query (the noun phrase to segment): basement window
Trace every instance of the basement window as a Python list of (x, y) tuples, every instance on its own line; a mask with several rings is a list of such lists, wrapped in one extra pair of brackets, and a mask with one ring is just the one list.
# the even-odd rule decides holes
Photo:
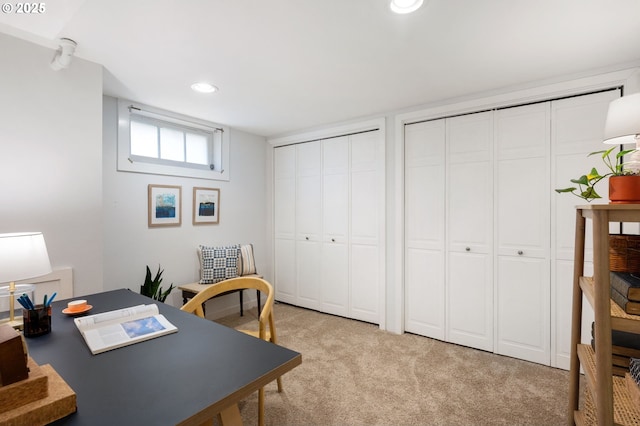
[(229, 180), (227, 167), (229, 146), (227, 129), (213, 123), (142, 105), (123, 100), (118, 100), (118, 170), (145, 173), (199, 178), (217, 180)]

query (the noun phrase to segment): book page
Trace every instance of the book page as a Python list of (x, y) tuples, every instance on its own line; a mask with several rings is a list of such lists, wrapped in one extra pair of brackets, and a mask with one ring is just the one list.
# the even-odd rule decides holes
[(76, 325), (81, 331), (84, 330), (97, 327), (102, 327), (108, 324), (116, 324), (128, 319), (136, 318), (155, 315), (159, 313), (158, 308), (156, 304), (151, 304), (147, 305), (139, 305), (98, 314), (75, 318), (74, 321)]

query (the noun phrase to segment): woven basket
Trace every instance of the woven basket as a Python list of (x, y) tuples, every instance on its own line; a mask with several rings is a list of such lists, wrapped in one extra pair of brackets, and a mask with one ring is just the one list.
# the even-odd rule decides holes
[(640, 272), (640, 235), (609, 235), (609, 250), (610, 270), (617, 272)]

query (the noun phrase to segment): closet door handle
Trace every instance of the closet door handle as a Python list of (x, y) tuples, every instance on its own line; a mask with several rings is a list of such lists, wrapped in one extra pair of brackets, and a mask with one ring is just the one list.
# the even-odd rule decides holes
[(470, 247), (466, 247), (465, 249), (468, 253), (469, 251), (470, 253), (471, 249)]
[(335, 242), (335, 239), (333, 238), (332, 237), (331, 242)]
[(307, 237), (304, 238), (308, 241), (309, 239), (308, 235)]
[(523, 255), (523, 251), (522, 250), (518, 250), (517, 254), (519, 255)]

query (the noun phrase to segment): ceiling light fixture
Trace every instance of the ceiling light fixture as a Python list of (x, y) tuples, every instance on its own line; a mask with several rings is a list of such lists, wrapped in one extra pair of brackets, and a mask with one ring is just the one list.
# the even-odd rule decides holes
[(390, 5), (390, 9), (394, 12), (400, 14), (407, 14), (415, 11), (421, 7), (423, 3), (423, 0), (391, 0)]
[(218, 88), (214, 86), (209, 83), (203, 82), (198, 82), (191, 85), (191, 88), (195, 91), (202, 93), (212, 93), (218, 90)]

